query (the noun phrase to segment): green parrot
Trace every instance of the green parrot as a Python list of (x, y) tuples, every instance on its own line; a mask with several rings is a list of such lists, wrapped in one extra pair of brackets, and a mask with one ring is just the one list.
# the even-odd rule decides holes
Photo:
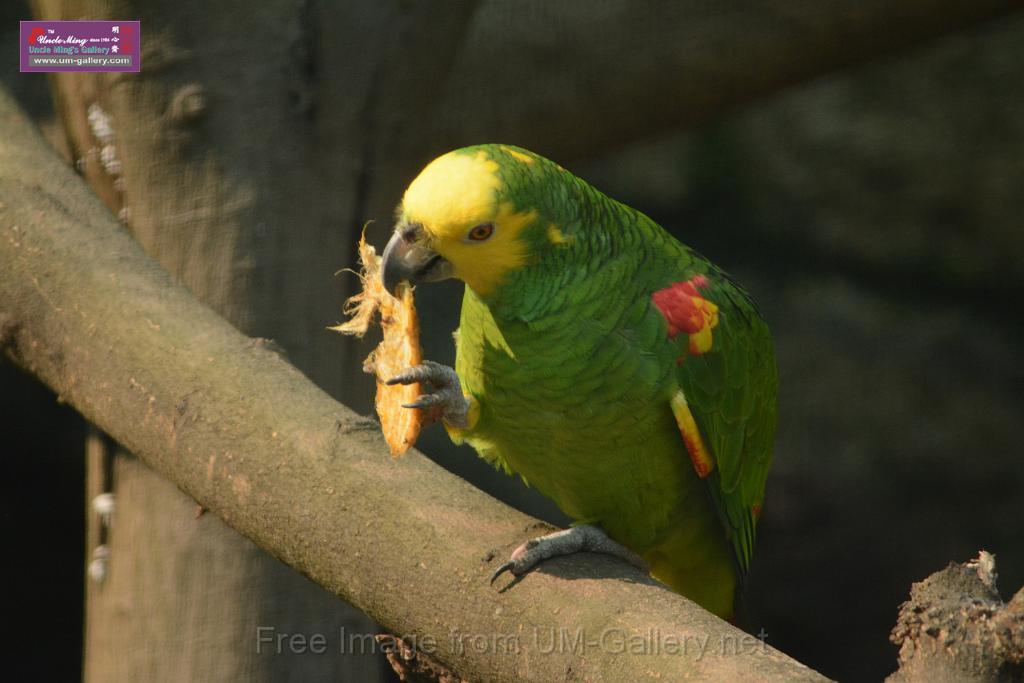
[(398, 211), (398, 224), (383, 254), (382, 280), (392, 293), (400, 282), (422, 283), (454, 277), (465, 282), (455, 369), (427, 361), (392, 378), (388, 383), (422, 382), (432, 390), (407, 407), (433, 410), (456, 442), (468, 442), (484, 458), (551, 498), (574, 522), (572, 528), (525, 542), (498, 571), (520, 576), (545, 558), (583, 550), (612, 553), (648, 570), (653, 577), (721, 617), (732, 617), (737, 592), (749, 567), (771, 459), (776, 421), (777, 372), (770, 333), (754, 302), (726, 273), (680, 242), (645, 215), (610, 198), (548, 159), (513, 145), (484, 144), (452, 151), (431, 162), (407, 188)]

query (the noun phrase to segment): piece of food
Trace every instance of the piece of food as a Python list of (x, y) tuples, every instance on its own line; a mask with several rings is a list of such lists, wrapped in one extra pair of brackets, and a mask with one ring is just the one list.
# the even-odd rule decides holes
[(386, 291), (380, 279), (381, 258), (362, 236), (359, 243), (361, 292), (347, 300), (344, 310), (351, 320), (330, 329), (346, 334), (362, 337), (370, 326), (375, 312), (379, 310), (383, 339), (364, 361), (364, 371), (375, 375), (377, 387), (375, 404), (385, 438), (393, 456), (399, 457), (414, 445), (423, 424), (423, 410), (409, 409), (401, 407), (416, 400), (422, 392), (419, 384), (388, 386), (385, 381), (406, 369), (421, 363), (422, 355), (419, 339), (419, 324), (414, 305), (412, 287), (403, 284), (398, 290), (396, 298)]

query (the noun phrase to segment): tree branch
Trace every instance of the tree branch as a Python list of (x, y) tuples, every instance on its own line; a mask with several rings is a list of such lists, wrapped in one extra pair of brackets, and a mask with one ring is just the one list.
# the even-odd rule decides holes
[[(146, 256), (78, 177), (60, 161), (5, 93), (0, 93), (0, 274), (0, 342), (7, 356), (34, 374), (87, 417), (241, 533), (470, 680), (560, 680), (570, 675), (588, 680), (672, 680), (683, 676), (714, 679), (813, 680), (816, 673), (662, 588), (632, 568), (609, 558), (590, 556), (553, 561), (504, 592), (488, 585), (487, 574), (517, 543), (536, 533), (538, 522), (499, 503), (414, 452), (399, 461), (389, 458), (375, 423), (340, 406), (264, 344), (243, 335), (192, 296)], [(648, 655), (622, 655), (632, 642), (647, 649)], [(585, 639), (574, 650), (577, 633)]]
[(995, 681), (1020, 680), (1024, 675), (1024, 589), (1020, 589), (1008, 603), (1003, 601), (997, 588), (995, 556), (980, 550), (978, 558), (961, 564), (953, 562), (947, 567), (912, 585), (909, 600), (902, 605), (890, 639), (899, 649), (899, 670), (887, 679), (888, 683), (900, 683), (906, 681)]
[(487, 2), (479, 8), (443, 94), (431, 140), (436, 152), (470, 143), (505, 142), (524, 145), (555, 159), (569, 160), (654, 134), (668, 128), (706, 123), (730, 108), (843, 67), (861, 63), (1020, 8), (1020, 4), (1003, 0), (861, 0), (852, 3), (839, 0), (714, 3), (701, 0), (658, 2), (571, 0), (554, 3), (543, 0), (527, 0), (515, 3)]

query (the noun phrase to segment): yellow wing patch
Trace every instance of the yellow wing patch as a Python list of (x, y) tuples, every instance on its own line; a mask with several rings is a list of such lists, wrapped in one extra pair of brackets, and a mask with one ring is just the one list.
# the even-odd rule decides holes
[(521, 162), (529, 164), (534, 163), (534, 158), (527, 154), (507, 146), (500, 146), (502, 150)]
[(712, 472), (716, 463), (706, 446), (681, 388), (673, 396), (670, 401), (671, 408), (696, 473), (701, 478), (705, 478)]
[(547, 226), (547, 235), (548, 239), (552, 244), (559, 245), (563, 245), (571, 242), (572, 238), (565, 235), (558, 226), (552, 223)]
[(698, 330), (690, 334), (688, 342), (688, 351), (694, 355), (701, 355), (711, 350), (713, 342), (713, 330), (718, 324), (718, 307), (710, 301), (701, 297), (693, 300), (701, 315), (703, 323)]

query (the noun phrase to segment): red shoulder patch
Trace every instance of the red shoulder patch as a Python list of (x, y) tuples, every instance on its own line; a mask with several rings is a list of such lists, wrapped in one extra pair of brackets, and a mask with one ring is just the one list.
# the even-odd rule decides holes
[(718, 324), (718, 309), (716, 305), (702, 296), (700, 290), (708, 286), (709, 282), (705, 276), (699, 275), (688, 280), (676, 282), (663, 289), (655, 291), (652, 295), (652, 301), (664, 317), (668, 325), (669, 337), (674, 339), (680, 332), (689, 335), (689, 353), (697, 355), (704, 353), (712, 348), (712, 330)]

